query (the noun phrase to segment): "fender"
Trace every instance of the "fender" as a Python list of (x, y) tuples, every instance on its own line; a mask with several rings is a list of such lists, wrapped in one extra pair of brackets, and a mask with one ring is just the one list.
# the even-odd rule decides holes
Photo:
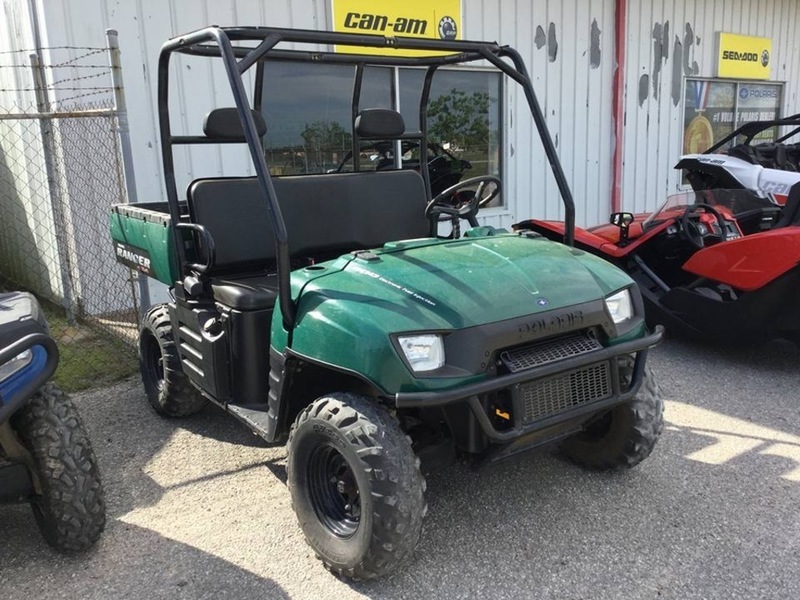
[(786, 227), (756, 234), (729, 241), (706, 248), (695, 253), (681, 268), (686, 271), (695, 275), (724, 283), (738, 290), (747, 292), (759, 289), (800, 264), (800, 227)]

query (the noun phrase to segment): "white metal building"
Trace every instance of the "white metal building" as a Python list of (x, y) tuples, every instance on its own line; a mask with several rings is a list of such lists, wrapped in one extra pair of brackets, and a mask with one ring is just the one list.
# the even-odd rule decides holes
[[(526, 60), (575, 197), (578, 225), (604, 221), (613, 205), (636, 211), (655, 208), (667, 193), (681, 186), (679, 174), (672, 167), (683, 150), (687, 100), (704, 80), (733, 92), (731, 110), (748, 91), (715, 83), (718, 31), (770, 38), (772, 46), (770, 82), (782, 84), (769, 93), (781, 115), (800, 113), (800, 0), (687, 0), (678, 3), (648, 0), (462, 0), (462, 38), (489, 39), (515, 46)], [(138, 201), (162, 200), (163, 192), (155, 100), (155, 66), (160, 44), (168, 37), (208, 25), (262, 24), (272, 26), (318, 29), (332, 28), (331, 0), (26, 0), (5, 0), (1, 38), (5, 47), (100, 46), (107, 28), (118, 29), (130, 119)], [(561, 204), (531, 123), (516, 114), (526, 111), (521, 93), (511, 83), (500, 93), (503, 125), (501, 169), (505, 184), (504, 205), (484, 212), (485, 223), (503, 227), (530, 216), (559, 218)], [(179, 158), (178, 168), (186, 178), (214, 175), (246, 162), (245, 155), (218, 152), (195, 155), (189, 152)], [(187, 67), (181, 71), (181, 98), (219, 98), (219, 105), (228, 105), (225, 90), (211, 79), (209, 69)], [(201, 123), (202, 115), (188, 108), (181, 115), (188, 128)]]

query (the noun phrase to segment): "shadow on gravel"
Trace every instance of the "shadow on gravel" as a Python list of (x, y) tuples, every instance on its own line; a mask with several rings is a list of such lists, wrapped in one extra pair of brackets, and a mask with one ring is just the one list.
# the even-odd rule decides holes
[[(27, 507), (15, 507), (0, 514), (0, 537), (6, 545), (12, 539), (26, 540), (15, 555), (0, 554), (0, 581), (5, 589), (15, 589), (17, 597), (38, 597), (42, 594), (41, 583), (46, 582), (51, 594), (57, 590), (59, 598), (79, 598), (86, 600), (117, 598), (139, 598), (153, 600), (183, 598), (216, 600), (250, 598), (286, 599), (290, 596), (271, 579), (253, 574), (226, 561), (187, 545), (164, 537), (153, 531), (117, 521), (109, 521), (109, 528), (93, 550), (81, 556), (66, 557), (51, 550), (37, 535), (33, 518), (27, 515)], [(124, 535), (125, 545), (112, 545), (107, 538)]]
[(716, 343), (692, 342), (680, 339), (670, 339), (652, 352), (654, 359), (652, 363), (666, 397), (676, 399), (725, 414), (789, 432), (800, 431), (796, 428), (787, 428), (786, 410), (798, 414), (800, 408), (800, 348), (792, 342), (779, 340), (749, 346), (745, 344), (727, 345)]
[[(127, 381), (119, 385), (90, 393), (75, 395), (80, 411), (87, 415), (91, 413), (92, 419), (85, 419), (93, 445), (98, 456), (109, 508), (109, 518), (115, 518), (136, 509), (157, 504), (167, 491), (233, 475), (257, 468), (260, 464), (251, 464), (210, 472), (202, 467), (201, 460), (213, 464), (215, 451), (223, 452), (222, 444), (239, 448), (269, 449), (267, 444), (234, 419), (225, 415), (221, 409), (210, 404), (199, 413), (190, 417), (169, 419), (157, 415), (148, 404), (140, 385), (132, 386)], [(159, 485), (148, 473), (150, 464), (174, 439), (178, 432), (187, 432), (208, 440), (216, 450), (206, 457), (196, 456), (193, 462), (197, 475), (180, 476), (175, 484)], [(184, 465), (176, 465), (176, 469), (182, 469)]]

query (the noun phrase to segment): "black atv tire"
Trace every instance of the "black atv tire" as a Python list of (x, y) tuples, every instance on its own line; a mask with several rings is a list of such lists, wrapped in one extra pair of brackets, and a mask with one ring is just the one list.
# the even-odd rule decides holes
[(59, 551), (70, 553), (84, 551), (94, 544), (104, 529), (106, 521), (105, 500), (95, 456), (80, 416), (68, 396), (51, 384), (47, 384), (11, 417), (11, 424), (24, 447), (31, 453), (42, 494), (36, 494), (30, 502), (40, 531), (47, 542)]
[(424, 495), (425, 481), (419, 469), (420, 462), (412, 449), (410, 440), (401, 429), (398, 423), (385, 409), (369, 399), (355, 394), (339, 393), (317, 399), (299, 414), (291, 430), (288, 442), (287, 475), (292, 505), (308, 543), (327, 567), (338, 575), (358, 580), (377, 577), (394, 570), (409, 560), (418, 541), (427, 507)]
[(197, 389), (193, 387), (182, 368), (172, 330), (171, 322), (167, 305), (161, 304), (153, 307), (147, 312), (142, 322), (139, 335), (139, 362), (141, 375), (148, 401), (158, 414), (169, 417), (181, 417), (195, 414), (205, 406), (206, 401)]
[[(568, 459), (582, 467), (592, 470), (603, 471), (634, 467), (650, 455), (663, 430), (663, 413), (664, 407), (660, 389), (649, 366), (645, 366), (641, 388), (631, 400), (616, 406), (590, 425), (583, 431), (567, 439), (561, 446), (562, 452)], [(634, 362), (632, 357), (621, 358), (620, 377), (623, 387), (630, 379)]]

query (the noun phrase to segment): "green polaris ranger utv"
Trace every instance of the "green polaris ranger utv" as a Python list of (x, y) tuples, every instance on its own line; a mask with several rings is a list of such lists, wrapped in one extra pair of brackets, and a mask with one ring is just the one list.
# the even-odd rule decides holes
[[(171, 39), (161, 49), (158, 71), (158, 106), (167, 202), (114, 206), (110, 226), (118, 260), (170, 286), (174, 300), (151, 308), (141, 324), (139, 343), (141, 372), (147, 397), (157, 413), (173, 418), (193, 414), (210, 401), (236, 417), (269, 443), (287, 443), (287, 473), (293, 508), (309, 544), (331, 571), (354, 579), (385, 575), (410, 557), (419, 538), (426, 509), (424, 471), (459, 457), (483, 465), (547, 444), (558, 443), (566, 458), (590, 469), (633, 467), (649, 455), (663, 428), (663, 402), (645, 358), (662, 333), (647, 331), (639, 289), (626, 274), (600, 259), (573, 248), (574, 204), (525, 67), (517, 51), (494, 43), (431, 40), (254, 27), (208, 28)], [(522, 87), (563, 200), (567, 225), (563, 244), (530, 233), (514, 234), (477, 224), (476, 213), (499, 191), (500, 180), (489, 176), (470, 178), (431, 198), (428, 164), (419, 160), (414, 169), (360, 169), (359, 149), (367, 139), (428, 144), (426, 115), (432, 80), (440, 67), (484, 61)], [(352, 172), (275, 176), (265, 161), (264, 88), (292, 83), (265, 79), (270, 60), (340, 64), (352, 68)], [(213, 109), (205, 116), (202, 135), (174, 135), (169, 105), (171, 59), (175, 53), (214, 58), (224, 66), (235, 107)], [(419, 67), (424, 77), (419, 106), (420, 131), (407, 131), (400, 113), (360, 103), (365, 67)], [(255, 176), (194, 178), (180, 197), (173, 158), (178, 146), (239, 143), (247, 146)], [(333, 45), (437, 51), (438, 55), (414, 58), (319, 51)], [(440, 220), (455, 222), (454, 232), (445, 238), (438, 234)]]

